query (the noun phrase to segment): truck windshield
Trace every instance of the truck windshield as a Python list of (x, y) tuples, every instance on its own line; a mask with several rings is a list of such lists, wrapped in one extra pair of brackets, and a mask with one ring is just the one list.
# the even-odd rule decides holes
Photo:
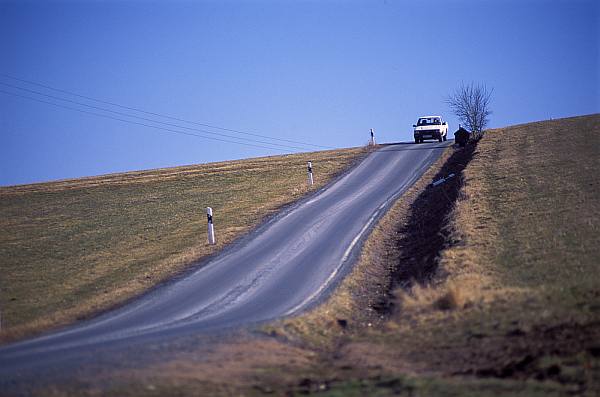
[(418, 121), (417, 125), (419, 126), (434, 125), (441, 125), (441, 120), (438, 118), (420, 118)]

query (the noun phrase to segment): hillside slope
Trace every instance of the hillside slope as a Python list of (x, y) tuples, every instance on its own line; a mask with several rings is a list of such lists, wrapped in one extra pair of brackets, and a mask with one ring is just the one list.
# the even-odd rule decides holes
[[(600, 203), (597, 195), (600, 184), (600, 115), (587, 116), (519, 125), (487, 131), (483, 139), (468, 148), (452, 148), (399, 200), (381, 220), (366, 243), (359, 262), (327, 302), (308, 313), (264, 328), (264, 335), (247, 335), (204, 350), (201, 343), (193, 343), (194, 348), (157, 350), (155, 357), (145, 357), (143, 365), (129, 364), (103, 374), (90, 373), (74, 378), (71, 384), (55, 383), (56, 395), (112, 395), (116, 396), (205, 395), (273, 395), (386, 396), (390, 395), (481, 396), (553, 396), (576, 395), (596, 396), (600, 394), (600, 243)], [(458, 176), (435, 188), (429, 183), (453, 172)], [(49, 385), (43, 385), (38, 395), (45, 395)]]
[[(200, 396), (205, 389), (216, 395), (290, 395), (316, 393), (333, 396), (433, 395), (438, 396), (528, 396), (598, 395), (600, 391), (600, 260), (599, 256), (600, 208), (598, 199), (600, 147), (600, 115), (588, 116), (520, 125), (488, 131), (483, 139), (466, 149), (453, 149), (398, 201), (375, 229), (358, 264), (327, 303), (309, 313), (267, 328), (268, 337), (226, 344), (210, 352), (181, 352), (159, 357), (144, 368), (132, 370), (127, 379), (126, 395), (157, 395), (168, 393)], [(458, 176), (435, 189), (428, 183), (454, 171)], [(151, 380), (155, 389), (149, 392), (143, 386)]]
[[(341, 150), (299, 154), (118, 174), (39, 184), (0, 188), (0, 304), (2, 319), (1, 340), (8, 340), (72, 321), (120, 303), (184, 269), (189, 264), (215, 252), (260, 223), (262, 219), (308, 192), (306, 177), (306, 162), (312, 160), (315, 178), (314, 190), (321, 187), (367, 153), (363, 147)], [(208, 205), (213, 208), (218, 245), (207, 245), (205, 209)]]
[[(368, 363), (370, 367), (379, 365), (386, 376), (399, 377), (395, 385), (407, 384), (424, 392), (439, 395), (596, 395), (600, 392), (600, 217), (600, 114), (550, 121), (532, 123), (487, 131), (461, 176), (462, 186), (453, 210), (441, 231), (446, 237), (445, 247), (438, 254), (437, 266), (425, 281), (395, 292), (398, 308), (383, 329), (367, 333), (344, 347), (343, 361)], [(399, 267), (409, 263), (411, 259), (399, 257)], [(369, 388), (380, 391), (380, 386), (371, 382)], [(354, 389), (352, 382), (338, 387)]]

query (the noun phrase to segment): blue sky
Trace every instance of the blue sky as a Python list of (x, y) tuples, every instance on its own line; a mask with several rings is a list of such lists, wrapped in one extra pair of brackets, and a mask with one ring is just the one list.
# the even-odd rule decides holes
[[(515, 1), (212, 1), (117, 1), (0, 1), (0, 90), (32, 98), (36, 101), (0, 92), (0, 186), (82, 176), (277, 154), (280, 150), (239, 145), (168, 132), (52, 106), (42, 100), (120, 118), (127, 118), (23, 90), (27, 89), (86, 104), (179, 125), (235, 136), (245, 136), (113, 107), (13, 79), (9, 76), (147, 111), (236, 130), (332, 147), (349, 147), (365, 144), (373, 127), (379, 142), (411, 141), (411, 126), (421, 114), (443, 114), (454, 132), (459, 124), (443, 100), (462, 82), (481, 82), (493, 89), (491, 127), (600, 112), (600, 7), (596, 1), (561, 0)], [(207, 133), (154, 124), (199, 135)]]

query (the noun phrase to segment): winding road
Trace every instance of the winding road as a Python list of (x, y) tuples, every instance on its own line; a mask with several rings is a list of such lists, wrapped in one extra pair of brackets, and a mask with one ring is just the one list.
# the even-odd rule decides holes
[(372, 153), (349, 172), (318, 192), (288, 208), (254, 231), (194, 270), (145, 294), (122, 307), (89, 320), (43, 336), (9, 345), (0, 348), (0, 377), (7, 379), (24, 371), (54, 365), (62, 361), (91, 354), (89, 350), (156, 338), (168, 338), (185, 334), (216, 331), (250, 325), (298, 313), (323, 299), (337, 284), (352, 266), (370, 229), (391, 204), (417, 180), (440, 155), (450, 142), (439, 143), (387, 145)]

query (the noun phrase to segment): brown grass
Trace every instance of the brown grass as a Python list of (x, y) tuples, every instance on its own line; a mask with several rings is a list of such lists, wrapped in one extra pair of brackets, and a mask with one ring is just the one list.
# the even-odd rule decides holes
[(243, 339), (220, 345), (210, 352), (201, 354), (193, 353), (184, 354), (157, 366), (153, 371), (154, 375), (152, 380), (147, 380), (147, 369), (136, 369), (119, 374), (123, 382), (138, 385), (132, 389), (127, 388), (125, 393), (120, 391), (110, 394), (119, 395), (138, 395), (136, 388), (146, 389), (144, 394), (161, 396), (170, 394), (174, 390), (184, 390), (187, 396), (226, 395), (237, 394), (240, 389), (253, 390), (260, 394), (279, 388), (288, 382), (293, 381), (309, 366), (315, 355), (310, 351), (279, 342), (272, 339), (257, 339), (247, 340)]
[(328, 390), (330, 381), (319, 381), (336, 377), (339, 371), (357, 376), (366, 372), (360, 365), (337, 363), (331, 358), (343, 344), (361, 330), (372, 328), (383, 321), (390, 295), (392, 259), (397, 256), (398, 248), (393, 240), (388, 238), (395, 231), (398, 218), (405, 218), (409, 207), (431, 181), (450, 154), (449, 149), (415, 185), (411, 187), (380, 221), (366, 242), (358, 263), (327, 302), (313, 310), (300, 316), (263, 327), (264, 336), (258, 338), (249, 336), (208, 349), (201, 343), (191, 352), (174, 350), (155, 358), (145, 358), (145, 365), (140, 368), (121, 370), (116, 372), (85, 374), (68, 384), (45, 384), (34, 393), (45, 394), (51, 389), (56, 396), (89, 395), (149, 396), (160, 395), (230, 395), (235, 394), (252, 395), (298, 393)]
[[(502, 299), (538, 298), (543, 300), (558, 296), (569, 297), (567, 301), (557, 302), (566, 305), (573, 304), (574, 295), (565, 296), (564, 289), (575, 288), (587, 297), (585, 290), (595, 291), (597, 283), (596, 275), (600, 261), (600, 246), (596, 243), (600, 225), (600, 210), (597, 197), (600, 176), (593, 170), (600, 166), (600, 115), (536, 123), (489, 131), (479, 145), (477, 154), (464, 173), (464, 188), (452, 214), (450, 239), (456, 243), (444, 251), (440, 262), (443, 269), (438, 275), (446, 285), (454, 285), (472, 302), (486, 302)], [(571, 139), (576, 134), (579, 139)]]
[[(177, 385), (167, 379), (161, 392), (195, 394), (190, 390), (215, 390), (215, 394), (290, 395), (318, 392), (332, 396), (392, 395), (487, 396), (507, 395), (530, 396), (596, 395), (600, 392), (600, 268), (598, 236), (600, 221), (598, 199), (600, 148), (600, 115), (528, 124), (489, 131), (476, 147), (471, 162), (460, 164), (462, 157), (451, 150), (381, 220), (366, 243), (358, 264), (329, 301), (311, 312), (264, 329), (274, 337), (261, 353), (251, 353), (255, 338), (211, 358), (208, 362), (228, 365), (233, 357), (244, 365), (242, 370), (231, 364), (236, 377), (230, 389), (222, 389), (221, 376), (229, 373), (225, 367), (213, 380), (185, 381)], [(140, 388), (152, 375), (179, 362), (175, 357), (171, 364), (149, 364), (125, 390), (137, 392), (123, 395), (161, 395)], [(438, 189), (425, 188), (438, 172), (467, 165), (460, 177)], [(188, 373), (198, 380), (204, 364), (181, 364), (183, 377)], [(421, 240), (441, 236), (444, 243), (429, 249)], [(432, 219), (420, 226), (419, 219)]]
[[(355, 148), (154, 170), (125, 173), (31, 185), (0, 188), (0, 305), (2, 320), (0, 340), (7, 341), (80, 319), (106, 309), (144, 291), (185, 268), (190, 263), (212, 254), (258, 225), (265, 218), (308, 192), (306, 181), (306, 161), (312, 160), (316, 183), (313, 190), (318, 189), (367, 153), (365, 148)], [(213, 207), (218, 244), (210, 247), (206, 241), (205, 206)]]
[(438, 269), (429, 282), (396, 291), (400, 308), (382, 330), (375, 330), (343, 348), (348, 361), (360, 359), (386, 369), (387, 373), (437, 374), (443, 376), (461, 376), (466, 391), (475, 380), (464, 376), (503, 379), (504, 385), (517, 380), (526, 389), (536, 387), (532, 380), (554, 382), (554, 393), (599, 393), (600, 367), (597, 342), (600, 338), (600, 246), (598, 242), (600, 223), (600, 209), (597, 195), (600, 178), (593, 170), (600, 166), (600, 115), (529, 124), (489, 131), (479, 143), (473, 159), (463, 173), (463, 187), (447, 224), (447, 247), (441, 252)]

